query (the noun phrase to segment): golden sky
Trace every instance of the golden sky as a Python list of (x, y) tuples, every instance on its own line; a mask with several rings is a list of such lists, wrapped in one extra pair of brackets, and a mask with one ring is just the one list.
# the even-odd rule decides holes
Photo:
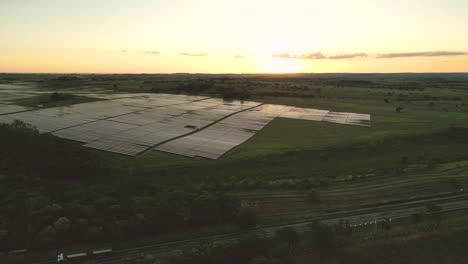
[(404, 0), (330, 0), (326, 1), (306, 0), (270, 1), (262, 0), (131, 0), (1, 0), (0, 5), (0, 32), (2, 37), (0, 43), (0, 72), (62, 72), (85, 73), (172, 73), (176, 72), (211, 73), (342, 72), (468, 72), (468, 1), (452, 0)]

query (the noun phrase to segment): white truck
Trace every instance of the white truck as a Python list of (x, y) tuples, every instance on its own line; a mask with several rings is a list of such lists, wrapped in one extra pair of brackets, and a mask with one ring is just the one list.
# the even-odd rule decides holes
[(61, 253), (57, 255), (57, 263), (60, 263), (87, 258), (100, 257), (98, 256), (106, 255), (112, 253), (112, 248), (109, 248), (105, 249), (95, 250), (90, 253), (82, 252), (84, 253), (77, 253), (69, 254)]

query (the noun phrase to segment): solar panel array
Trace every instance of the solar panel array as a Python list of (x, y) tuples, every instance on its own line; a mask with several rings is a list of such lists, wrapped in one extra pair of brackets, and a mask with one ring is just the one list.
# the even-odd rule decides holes
[(370, 125), (370, 115), (368, 114), (344, 113), (346, 112), (330, 112), (324, 117), (323, 121), (341, 124), (352, 125), (369, 127)]
[(133, 106), (128, 106), (118, 102), (112, 101), (99, 101), (97, 102), (84, 103), (65, 107), (58, 107), (35, 110), (13, 114), (5, 115), (0, 116), (0, 122), (10, 123), (17, 119), (36, 127), (40, 133), (45, 133), (52, 132), (63, 129), (84, 124), (90, 122), (136, 111), (147, 109), (143, 107)]
[(0, 104), (0, 122), (10, 123), (17, 119), (36, 127), (42, 133), (51, 133), (60, 137), (85, 143), (86, 147), (133, 156), (152, 148), (158, 150), (191, 157), (199, 156), (211, 159), (216, 159), (253, 136), (270, 122), (277, 117), (330, 122), (349, 125), (370, 126), (370, 115), (335, 112), (324, 110), (269, 104), (262, 104), (248, 101), (242, 102), (238, 101), (226, 102), (220, 99), (197, 96), (162, 94), (108, 94), (91, 89), (87, 91), (81, 91), (80, 95), (98, 98), (103, 100), (64, 107), (30, 110), (24, 107), (7, 104)]
[(289, 110), (280, 115), (280, 117), (287, 118), (306, 120), (317, 121), (321, 121), (342, 124), (350, 125), (363, 126), (369, 127), (371, 118), (369, 114), (361, 114), (341, 112), (333, 112), (326, 110), (313, 109), (309, 108), (290, 107)]
[(157, 150), (190, 157), (197, 156), (212, 159), (217, 159), (230, 150), (248, 140), (275, 118), (279, 117), (339, 123), (355, 125), (367, 125), (366, 120), (370, 121), (370, 116), (350, 113), (337, 113), (324, 110), (301, 108), (280, 105), (264, 104), (262, 105), (233, 115), (203, 130), (193, 134), (176, 139), (160, 145), (155, 148)]
[(225, 153), (236, 146), (241, 144), (253, 136), (267, 125), (271, 121), (279, 115), (271, 112), (261, 110), (263, 106), (244, 111), (228, 117), (213, 125), (196, 133), (173, 140), (158, 146), (154, 149), (158, 150), (190, 157), (198, 156), (213, 159), (217, 159)]
[[(128, 155), (135, 155), (147, 149), (164, 142), (172, 139), (198, 131), (215, 122), (228, 116), (251, 107), (250, 105), (245, 105), (225, 104), (220, 101), (211, 101), (204, 108), (193, 110), (180, 109), (179, 105), (149, 110), (122, 116), (116, 118), (121, 122), (129, 122), (124, 124), (133, 125), (133, 127), (120, 132), (107, 135), (85, 145), (87, 147), (110, 151)], [(140, 117), (135, 118), (138, 114)], [(198, 104), (203, 104), (208, 102)]]
[(13, 113), (24, 111), (28, 110), (28, 108), (20, 106), (13, 105), (1, 104), (0, 105), (0, 115), (8, 114)]
[(305, 108), (291, 107), (291, 109), (280, 116), (280, 117), (287, 118), (298, 119), (314, 121), (323, 121), (325, 117), (329, 112), (328, 110), (322, 110)]
[(30, 98), (36, 96), (35, 89), (32, 87), (24, 85), (10, 84), (0, 84), (0, 104), (12, 104), (16, 100)]

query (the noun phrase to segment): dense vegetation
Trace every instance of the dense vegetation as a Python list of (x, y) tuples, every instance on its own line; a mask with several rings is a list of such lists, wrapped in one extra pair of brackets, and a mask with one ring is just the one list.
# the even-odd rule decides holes
[(54, 107), (65, 106), (75, 104), (95, 101), (99, 100), (99, 99), (82, 96), (75, 95), (71, 93), (54, 92), (49, 94), (44, 94), (33, 97), (27, 98), (23, 98), (15, 101), (15, 104), (18, 105), (28, 107)]
[[(315, 222), (310, 224), (307, 231), (299, 233), (295, 228), (287, 227), (277, 230), (273, 236), (246, 235), (236, 240), (216, 242), (206, 242), (187, 250), (175, 250), (165, 253), (153, 255), (147, 255), (136, 263), (147, 264), (199, 264), (222, 263), (231, 264), (243, 263), (254, 264), (277, 264), (282, 263), (299, 264), (306, 263), (341, 264), (404, 263), (464, 263), (459, 261), (466, 257), (466, 252), (463, 245), (466, 240), (467, 230), (455, 232), (441, 232), (436, 229), (432, 220), (427, 219), (425, 231), (412, 236), (400, 236), (388, 237), (394, 227), (387, 222), (361, 230), (352, 229), (347, 223), (340, 223), (334, 226), (328, 226)], [(378, 239), (362, 239), (363, 236), (375, 236), (377, 232), (385, 236)]]
[(0, 125), (0, 136), (2, 143), (0, 150), (1, 167), (0, 204), (0, 249), (5, 250), (21, 248), (40, 248), (58, 245), (69, 245), (77, 242), (106, 241), (131, 237), (155, 235), (171, 231), (212, 224), (220, 224), (233, 220), (240, 205), (239, 199), (215, 190), (197, 189), (185, 190), (162, 190), (156, 186), (141, 184), (133, 188), (125, 183), (93, 184), (76, 188), (78, 182), (85, 182), (94, 178), (111, 177), (109, 170), (98, 156), (87, 151), (80, 146), (47, 134), (40, 134), (34, 129), (21, 122), (17, 121), (10, 125), (4, 124)]
[(104, 176), (108, 171), (105, 165), (101, 163), (99, 158), (73, 143), (58, 138), (50, 134), (41, 134), (36, 130), (20, 121), (16, 121), (11, 124), (0, 124), (0, 137), (2, 141), (2, 146), (0, 149), (0, 170), (7, 175), (13, 174), (25, 177), (75, 179), (85, 177), (97, 177)]

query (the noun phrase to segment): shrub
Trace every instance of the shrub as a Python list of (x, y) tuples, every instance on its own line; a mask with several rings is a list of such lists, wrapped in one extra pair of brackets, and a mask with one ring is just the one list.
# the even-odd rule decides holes
[(243, 229), (246, 229), (255, 227), (259, 222), (259, 218), (257, 214), (252, 208), (248, 207), (244, 207), (239, 210), (239, 211), (236, 217), (235, 222), (237, 226)]

